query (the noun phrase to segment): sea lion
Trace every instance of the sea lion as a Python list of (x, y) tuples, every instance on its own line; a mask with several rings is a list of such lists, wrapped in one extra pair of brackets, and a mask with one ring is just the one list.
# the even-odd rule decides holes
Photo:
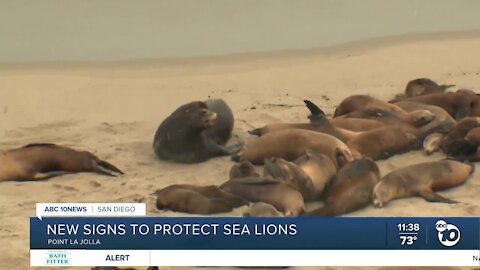
[(372, 192), (375, 186), (380, 181), (380, 171), (376, 163), (372, 160), (366, 157), (362, 157), (344, 165), (340, 170), (332, 183), (326, 191), (324, 202), (324, 206), (315, 210), (302, 214), (302, 216), (335, 216), (344, 214), (364, 208), (372, 203)]
[(475, 162), (480, 161), (480, 127), (474, 127), (467, 133), (463, 139), (459, 139), (455, 141), (449, 145), (449, 151), (451, 151), (446, 154), (451, 157), (457, 160)]
[(248, 201), (236, 195), (228, 193), (214, 185), (202, 186), (183, 184), (181, 185), (172, 185), (157, 191), (153, 194), (157, 196), (156, 207), (160, 210), (169, 210), (194, 214), (200, 214), (204, 215), (209, 214), (213, 214), (229, 212), (233, 209), (248, 204)]
[(373, 199), (374, 205), (378, 207), (382, 207), (387, 203), (395, 199), (416, 196), (420, 196), (430, 202), (455, 203), (457, 202), (438, 195), (435, 191), (443, 190), (463, 184), (474, 172), (474, 165), (452, 160), (442, 160), (440, 161), (419, 163), (401, 168), (393, 171), (384, 176), (381, 180), (375, 187), (372, 195)]
[(432, 133), (425, 138), (423, 142), (423, 149), (425, 154), (430, 155), (435, 152), (439, 151), (445, 135), (441, 133)]
[(86, 151), (78, 151), (67, 147), (54, 144), (29, 144), (19, 148), (8, 150), (0, 154), (0, 181), (25, 181), (46, 180), (56, 176), (69, 173), (92, 172), (110, 176), (115, 176), (124, 174), (121, 170), (108, 162), (100, 159), (91, 153)]
[(426, 78), (418, 78), (408, 82), (405, 89), (405, 96), (407, 97), (411, 97), (424, 95), (436, 93), (441, 93), (444, 89), (434, 81), (430, 79)]
[[(445, 93), (438, 93), (420, 96), (412, 97), (405, 100), (407, 101), (421, 103), (425, 104), (438, 106), (442, 108), (450, 114), (455, 120), (460, 120), (468, 116), (480, 116), (480, 96), (475, 95), (470, 93), (462, 92), (447, 92)], [(394, 105), (397, 102), (392, 101)]]
[(284, 217), (284, 215), (280, 212), (273, 206), (269, 204), (262, 202), (256, 202), (258, 203), (253, 203), (243, 214), (244, 217)]
[(352, 95), (343, 100), (337, 107), (334, 113), (333, 118), (338, 117), (352, 112), (371, 108), (380, 109), (393, 113), (398, 114), (404, 114), (405, 112), (399, 107), (394, 104), (386, 102), (368, 95)]
[(296, 216), (304, 211), (304, 201), (301, 194), (289, 184), (283, 181), (279, 181), (263, 177), (249, 177), (247, 178), (233, 179), (226, 182), (221, 185), (220, 188), (227, 192), (235, 194), (244, 198), (252, 202), (264, 202), (272, 205), (286, 216)]
[(347, 146), (351, 149), (374, 160), (378, 160), (385, 159), (394, 155), (406, 152), (410, 150), (417, 149), (420, 145), (419, 136), (414, 128), (402, 126), (387, 126), (387, 127), (376, 129), (369, 131), (362, 132), (347, 142)]
[[(224, 101), (220, 100), (212, 100), (204, 102), (198, 101), (191, 102), (183, 105), (178, 108), (160, 124), (155, 134), (153, 146), (154, 151), (158, 158), (181, 163), (195, 163), (202, 162), (214, 157), (231, 155), (239, 152), (243, 146), (242, 142), (229, 147), (221, 145), (230, 137), (233, 126), (233, 117), (230, 110)], [(208, 108), (207, 102), (212, 108)]]
[(425, 125), (431, 122), (435, 117), (435, 115), (429, 111), (425, 110), (417, 110), (410, 112), (392, 112), (387, 110), (376, 108), (366, 108), (368, 109), (359, 110), (348, 113), (332, 119), (346, 118), (365, 119), (369, 119), (376, 120), (381, 122), (385, 125), (407, 124), (415, 127), (420, 127)]
[(463, 150), (461, 146), (464, 145), (465, 140), (465, 136), (467, 135), (469, 131), (476, 127), (480, 127), (480, 117), (466, 117), (458, 122), (454, 127), (445, 137), (441, 144), (441, 148), (446, 154), (455, 156), (461, 154)]
[(282, 158), (291, 161), (303, 155), (307, 149), (309, 149), (326, 155), (333, 160), (337, 168), (341, 167), (338, 161), (338, 156), (343, 156), (345, 160), (350, 161), (353, 155), (347, 145), (340, 140), (330, 135), (308, 130), (296, 129), (286, 129), (266, 134), (250, 142), (244, 150), (240, 154), (233, 157), (233, 161), (240, 161), (247, 160), (257, 165), (263, 163), (265, 158), (274, 157)]
[(305, 201), (314, 201), (320, 199), (326, 186), (330, 183), (337, 173), (337, 169), (331, 159), (327, 156), (307, 149), (305, 153), (292, 163), (284, 159), (272, 157), (265, 160), (264, 173), (265, 176), (269, 176), (275, 179), (285, 181), (289, 183), (302, 194)]
[[(444, 133), (449, 132), (453, 128), (457, 121), (446, 111), (442, 108), (438, 106), (419, 103), (415, 102), (407, 101), (401, 101), (396, 103), (394, 103), (406, 111), (411, 112), (421, 110), (425, 110), (429, 111), (434, 115), (434, 119), (430, 122), (424, 125), (417, 127), (420, 132), (424, 132), (437, 128), (435, 127), (445, 126)], [(446, 127), (450, 124), (450, 128)]]
[(229, 179), (243, 178), (248, 177), (256, 177), (261, 175), (257, 173), (257, 172), (254, 166), (250, 161), (245, 160), (235, 164), (231, 167), (229, 174)]

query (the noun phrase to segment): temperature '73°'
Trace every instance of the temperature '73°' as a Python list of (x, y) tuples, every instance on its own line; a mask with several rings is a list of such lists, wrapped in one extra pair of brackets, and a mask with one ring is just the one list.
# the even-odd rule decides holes
[(409, 245), (407, 246), (413, 245), (418, 238), (416, 237), (418, 236), (413, 236), (409, 235), (409, 236), (402, 235), (400, 236), (401, 244), (402, 245)]

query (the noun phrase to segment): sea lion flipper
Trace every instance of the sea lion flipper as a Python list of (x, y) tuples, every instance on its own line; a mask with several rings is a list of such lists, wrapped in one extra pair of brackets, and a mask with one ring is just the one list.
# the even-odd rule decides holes
[(255, 136), (259, 136), (259, 138), (262, 134), (261, 133), (261, 128), (255, 128), (257, 129), (249, 130), (248, 133)]
[(240, 153), (238, 152), (242, 151), (245, 145), (243, 142), (239, 142), (239, 143), (229, 146), (226, 148), (230, 155), (234, 155)]
[(458, 201), (455, 201), (444, 197), (430, 190), (427, 190), (419, 192), (419, 195), (425, 199), (426, 201), (433, 202), (445, 203), (452, 204), (458, 203)]
[(325, 115), (324, 111), (319, 108), (316, 104), (309, 100), (304, 100), (304, 102), (307, 107), (312, 115), (320, 115), (324, 116)]
[(106, 161), (102, 160), (99, 160), (95, 162), (94, 167), (95, 171), (102, 174), (114, 177), (117, 176), (117, 175), (113, 173), (117, 173), (122, 175), (126, 174), (112, 164)]

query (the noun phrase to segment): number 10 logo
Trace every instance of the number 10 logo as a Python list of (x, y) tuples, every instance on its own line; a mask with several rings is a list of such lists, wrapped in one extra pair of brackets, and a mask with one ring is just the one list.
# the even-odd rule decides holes
[(454, 246), (459, 242), (460, 238), (460, 231), (456, 225), (446, 223), (444, 220), (440, 220), (438, 221), (437, 221), (435, 226), (437, 231), (438, 231), (438, 238), (441, 243), (445, 246), (450, 247)]

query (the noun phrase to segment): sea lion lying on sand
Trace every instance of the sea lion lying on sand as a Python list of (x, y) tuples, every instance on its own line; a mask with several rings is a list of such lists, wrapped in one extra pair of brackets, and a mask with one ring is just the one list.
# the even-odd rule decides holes
[(273, 157), (277, 157), (292, 161), (304, 154), (307, 148), (326, 155), (333, 161), (338, 169), (343, 165), (338, 163), (340, 155), (345, 160), (349, 161), (353, 159), (353, 154), (347, 145), (340, 140), (334, 137), (329, 135), (308, 130), (296, 129), (286, 129), (266, 134), (250, 142), (244, 150), (238, 155), (231, 158), (235, 161), (240, 161), (247, 160), (255, 164), (263, 164), (265, 158)]
[(448, 155), (456, 156), (457, 155), (461, 155), (464, 150), (463, 148), (466, 142), (465, 139), (466, 136), (473, 128), (480, 127), (480, 117), (466, 117), (457, 123), (453, 128), (444, 138), (441, 145), (441, 149)]
[(30, 144), (19, 148), (8, 150), (0, 154), (0, 181), (26, 181), (45, 180), (63, 174), (85, 172), (91, 172), (111, 176), (115, 176), (125, 174), (120, 170), (108, 162), (100, 159), (91, 153), (86, 151), (79, 151), (66, 147), (53, 144)]
[(382, 207), (390, 201), (395, 199), (408, 197), (419, 196), (430, 202), (457, 203), (455, 201), (445, 198), (434, 192), (458, 186), (464, 183), (474, 172), (474, 165), (452, 160), (442, 160), (440, 161), (419, 163), (401, 168), (393, 171), (383, 177), (379, 183), (375, 187), (373, 193), (373, 201), (375, 206)]
[(255, 177), (260, 176), (253, 165), (250, 161), (245, 160), (235, 164), (231, 167), (229, 174), (229, 179), (243, 178), (248, 177)]
[(158, 158), (165, 160), (169, 160), (181, 163), (196, 163), (205, 161), (213, 157), (231, 155), (239, 152), (244, 145), (241, 143), (228, 147), (222, 145), (230, 138), (233, 127), (233, 116), (230, 109), (223, 100), (209, 100), (205, 102), (196, 101), (185, 104), (178, 108), (161, 123), (155, 134), (153, 146), (154, 151)]
[(324, 202), (324, 206), (315, 210), (302, 214), (302, 216), (335, 216), (344, 214), (364, 208), (372, 203), (372, 192), (375, 186), (380, 181), (380, 171), (375, 162), (368, 158), (362, 157), (347, 164), (342, 167), (335, 179), (326, 191)]
[(371, 96), (367, 95), (352, 95), (343, 100), (337, 107), (334, 113), (333, 118), (338, 117), (355, 111), (359, 111), (372, 108), (384, 110), (390, 112), (394, 114), (405, 114), (404, 110), (394, 104), (386, 102)]
[(285, 181), (289, 183), (301, 193), (305, 201), (314, 201), (320, 199), (326, 186), (333, 180), (337, 173), (337, 169), (331, 159), (327, 156), (310, 150), (306, 150), (305, 154), (301, 156), (293, 162), (290, 162), (284, 159), (272, 157), (265, 160), (264, 173), (265, 176), (269, 176), (275, 179)]
[(224, 191), (216, 186), (211, 185), (207, 186), (200, 186), (184, 184), (182, 185), (172, 185), (157, 191), (153, 194), (157, 196), (156, 207), (160, 210), (169, 210), (193, 214), (213, 214), (229, 212), (238, 207), (248, 204), (248, 201), (236, 195)]
[(226, 182), (220, 186), (221, 189), (227, 192), (235, 194), (244, 198), (251, 202), (264, 202), (272, 205), (286, 216), (296, 216), (304, 211), (304, 201), (301, 194), (289, 184), (283, 181), (279, 181), (263, 177), (247, 177), (249, 178), (233, 179)]
[(411, 97), (431, 94), (438, 93), (442, 93), (447, 88), (452, 86), (454, 85), (439, 85), (434, 81), (430, 79), (426, 78), (417, 78), (419, 79), (415, 79), (408, 82), (405, 89), (405, 96), (407, 97)]

